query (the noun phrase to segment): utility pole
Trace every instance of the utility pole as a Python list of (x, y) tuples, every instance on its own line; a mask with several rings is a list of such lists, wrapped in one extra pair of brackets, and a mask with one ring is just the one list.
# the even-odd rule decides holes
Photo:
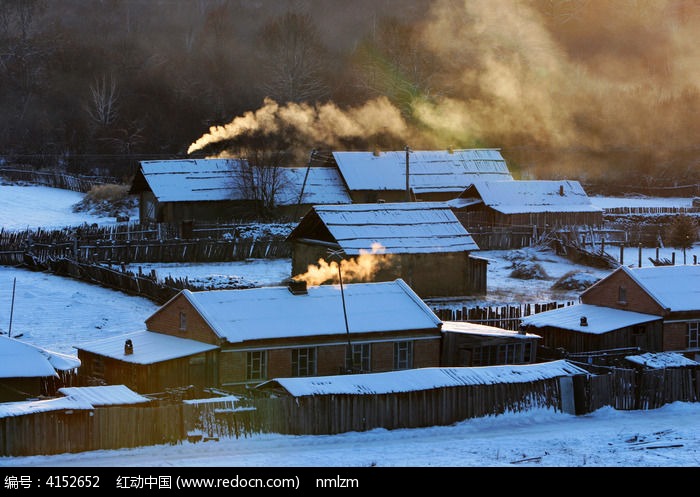
[(410, 177), (409, 156), (410, 150), (409, 146), (405, 146), (405, 161), (406, 191), (406, 202), (411, 202), (410, 183), (409, 179)]
[(11, 339), (12, 334), (12, 330), (13, 312), (14, 308), (15, 292), (16, 282), (16, 278), (15, 276), (13, 283), (13, 287), (11, 305), (10, 317), (8, 333), (8, 337), (10, 337)]

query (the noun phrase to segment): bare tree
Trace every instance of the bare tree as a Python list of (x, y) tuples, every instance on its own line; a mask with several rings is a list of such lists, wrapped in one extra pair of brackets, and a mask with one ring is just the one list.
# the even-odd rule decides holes
[(104, 75), (100, 78), (96, 78), (94, 82), (90, 87), (90, 99), (87, 106), (87, 111), (93, 121), (98, 125), (104, 127), (108, 127), (116, 122), (118, 115), (118, 95), (117, 84), (112, 74), (109, 79)]
[(329, 90), (324, 81), (323, 69), (326, 65), (327, 53), (312, 19), (309, 15), (289, 12), (278, 18), (274, 18), (263, 27), (261, 37), (264, 50), (263, 57), (270, 76), (264, 86), (270, 97), (281, 102), (293, 102), (316, 101), (328, 96)]

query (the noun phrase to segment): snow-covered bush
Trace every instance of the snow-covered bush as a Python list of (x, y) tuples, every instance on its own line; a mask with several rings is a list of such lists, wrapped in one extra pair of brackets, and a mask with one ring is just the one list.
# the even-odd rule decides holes
[(76, 203), (73, 207), (73, 212), (86, 212), (100, 216), (117, 217), (128, 217), (130, 212), (136, 207), (136, 201), (135, 197), (129, 194), (129, 186), (117, 184), (94, 185), (80, 202)]
[(570, 271), (558, 279), (552, 286), (553, 289), (558, 290), (585, 290), (599, 280), (599, 278), (589, 272), (581, 271)]
[(548, 279), (549, 277), (542, 265), (532, 261), (518, 261), (513, 263), (510, 277), (520, 279)]

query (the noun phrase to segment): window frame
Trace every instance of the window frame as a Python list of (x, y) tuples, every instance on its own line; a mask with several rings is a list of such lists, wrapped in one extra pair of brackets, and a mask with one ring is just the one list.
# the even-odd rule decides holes
[(305, 347), (303, 348), (298, 348), (292, 349), (292, 359), (291, 361), (292, 377), (309, 377), (317, 375), (317, 347)]
[[(246, 352), (246, 381), (258, 381), (267, 379), (267, 350), (262, 350), (260, 351), (250, 351)], [(257, 361), (257, 366), (254, 366)]]
[(402, 341), (393, 343), (393, 370), (404, 370), (413, 368), (414, 356), (414, 345), (413, 341)]

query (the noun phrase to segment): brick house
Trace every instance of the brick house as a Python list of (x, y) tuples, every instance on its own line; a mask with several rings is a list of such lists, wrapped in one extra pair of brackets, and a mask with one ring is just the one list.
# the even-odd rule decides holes
[(622, 266), (584, 291), (580, 297), (582, 303), (609, 307), (617, 309), (659, 316), (663, 317), (663, 336), (662, 351), (673, 351), (682, 353), (693, 360), (700, 356), (700, 265), (676, 265), (633, 268)]
[[(338, 285), (309, 286), (295, 281), (288, 286), (267, 287), (238, 290), (218, 290), (195, 292), (183, 290), (146, 319), (147, 331), (139, 333), (183, 342), (180, 368), (161, 370), (168, 363), (151, 364), (150, 376), (172, 378), (172, 387), (199, 381), (199, 387), (218, 387), (234, 391), (242, 391), (270, 378), (327, 375), (355, 372), (373, 372), (437, 366), (440, 360), (441, 321), (404, 281), (399, 279), (391, 282), (345, 284), (342, 288)], [(89, 348), (92, 356), (82, 355), (85, 364), (92, 364), (99, 348), (92, 344)], [(137, 340), (145, 337), (137, 334), (132, 340), (134, 351), (128, 356), (135, 356), (140, 348)], [(201, 372), (200, 376), (182, 376), (182, 370), (194, 368)], [(164, 355), (177, 345), (169, 345), (151, 353)], [(111, 378), (112, 383), (133, 384), (126, 378)], [(205, 346), (205, 350), (191, 350), (185, 355), (189, 345)], [(118, 350), (123, 362), (126, 356)], [(123, 376), (131, 374), (125, 370)]]

